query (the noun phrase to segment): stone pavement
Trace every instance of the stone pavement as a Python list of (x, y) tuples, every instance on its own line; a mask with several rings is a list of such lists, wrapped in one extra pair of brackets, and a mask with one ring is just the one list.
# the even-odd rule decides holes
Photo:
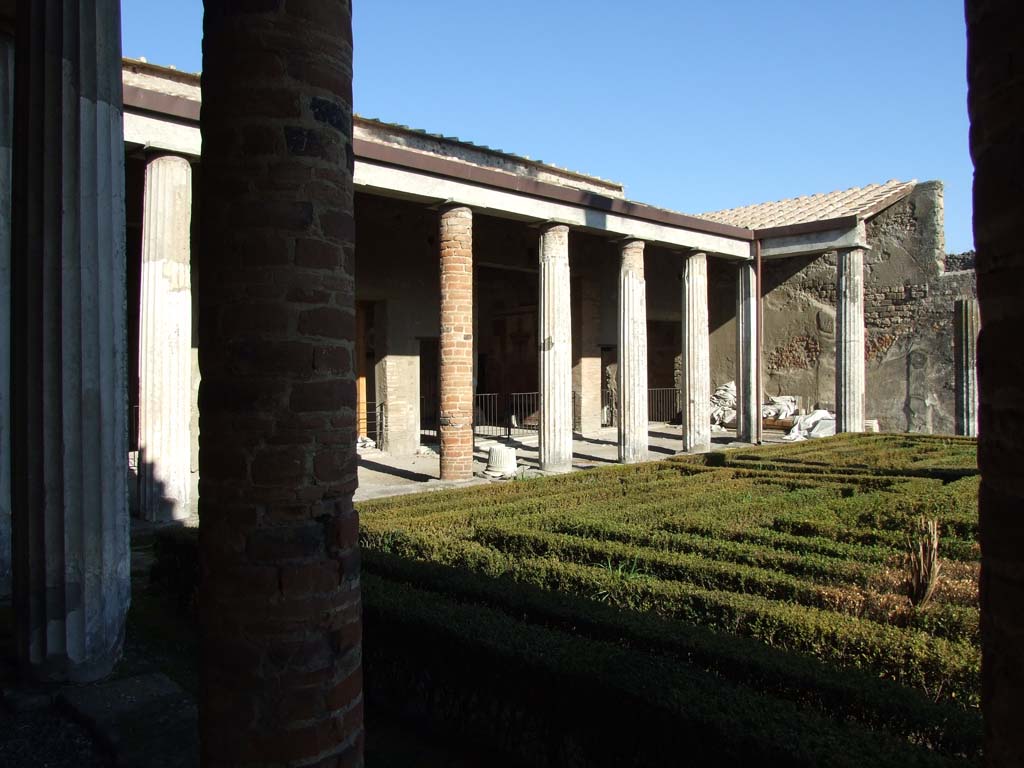
[[(486, 466), (489, 448), (496, 445), (507, 445), (516, 449), (519, 465), (529, 474), (539, 472), (538, 439), (536, 433), (509, 439), (476, 437), (474, 449), (473, 479), (459, 482), (439, 480), (439, 459), (435, 446), (424, 446), (420, 455), (412, 457), (395, 457), (376, 449), (360, 449), (359, 487), (355, 495), (356, 502), (381, 497), (467, 486), (493, 482), (480, 474)], [(617, 436), (615, 427), (608, 427), (589, 437), (574, 435), (572, 465), (573, 471), (618, 463)], [(682, 434), (680, 426), (662, 423), (654, 423), (649, 426), (649, 456), (651, 460), (664, 459), (682, 452)], [(750, 445), (736, 440), (735, 431), (712, 432), (711, 452)], [(784, 432), (765, 429), (764, 443), (781, 442)]]

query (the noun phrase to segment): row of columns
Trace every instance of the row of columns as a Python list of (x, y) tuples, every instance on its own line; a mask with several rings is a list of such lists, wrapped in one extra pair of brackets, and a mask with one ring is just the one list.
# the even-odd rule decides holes
[[(472, 211), (464, 206), (452, 206), (441, 214), (441, 478), (466, 479), (472, 476)], [(572, 468), (572, 373), (570, 287), (567, 226), (553, 223), (541, 226), (539, 245), (539, 367), (540, 390), (539, 461), (543, 471), (562, 472)], [(647, 459), (647, 378), (646, 299), (642, 240), (628, 240), (621, 243), (618, 303), (618, 454), (623, 463)], [(682, 281), (681, 388), (682, 446), (684, 451), (708, 451), (711, 443), (711, 409), (707, 255), (700, 252), (684, 257)], [(841, 249), (837, 261), (837, 353), (836, 388), (837, 432), (863, 432), (865, 415), (864, 249)], [(737, 438), (748, 443), (760, 440), (761, 404), (759, 395), (759, 289), (756, 260), (738, 264), (736, 319)], [(976, 337), (976, 323), (961, 309), (963, 337)], [(966, 394), (960, 406), (964, 423), (972, 420), (970, 394)], [(966, 379), (963, 390), (973, 392), (973, 379)], [(459, 242), (452, 241), (452, 231), (458, 231)]]
[[(441, 331), (440, 392), (440, 463), (442, 480), (463, 480), (471, 477), (473, 452), (472, 213), (466, 206), (450, 205), (442, 209), (440, 216)], [(539, 306), (538, 351), (540, 397), (539, 430), (539, 460), (541, 469), (552, 473), (571, 470), (573, 417), (572, 319), (570, 293), (569, 226), (550, 222), (539, 227)], [(618, 457), (624, 463), (643, 461), (648, 458), (648, 413), (646, 289), (644, 273), (644, 241), (632, 239), (621, 242), (618, 301)], [(710, 445), (710, 386), (707, 257), (703, 252), (685, 256), (682, 297), (683, 311), (683, 450), (706, 450)], [(755, 395), (757, 300), (752, 265), (740, 264), (740, 289), (737, 302), (740, 321), (738, 377), (742, 394), (742, 432), (752, 441), (759, 404)]]

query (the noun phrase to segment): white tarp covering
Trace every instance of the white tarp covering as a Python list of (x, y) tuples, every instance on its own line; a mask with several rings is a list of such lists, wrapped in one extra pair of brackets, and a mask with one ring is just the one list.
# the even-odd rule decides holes
[(835, 415), (826, 410), (816, 410), (809, 414), (796, 417), (792, 429), (782, 439), (789, 441), (794, 441), (831, 436), (836, 434), (836, 424)]
[(770, 396), (763, 401), (762, 410), (762, 418), (785, 419), (789, 418), (798, 412), (798, 407), (797, 398), (793, 396)]
[(730, 381), (716, 389), (711, 398), (711, 424), (721, 427), (728, 423), (734, 423), (736, 418), (737, 395), (735, 381)]

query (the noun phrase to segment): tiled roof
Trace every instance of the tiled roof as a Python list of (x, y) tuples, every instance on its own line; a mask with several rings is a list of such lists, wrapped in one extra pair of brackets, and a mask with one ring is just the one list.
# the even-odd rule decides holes
[(850, 216), (864, 219), (876, 214), (909, 194), (917, 181), (904, 182), (891, 180), (881, 184), (875, 184), (838, 191), (758, 204), (696, 215), (698, 218), (751, 229), (760, 229), (819, 221)]

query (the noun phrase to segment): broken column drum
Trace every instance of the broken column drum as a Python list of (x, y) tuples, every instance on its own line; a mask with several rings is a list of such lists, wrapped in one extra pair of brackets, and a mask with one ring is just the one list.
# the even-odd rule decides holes
[(684, 259), (682, 281), (682, 348), (681, 353), (682, 447), (684, 451), (702, 451), (710, 448), (711, 403), (707, 274), (707, 258), (705, 253), (694, 253)]
[(473, 466), (473, 311), (473, 221), (471, 208), (460, 206), (449, 206), (440, 213), (440, 477), (444, 480), (466, 480), (472, 478)]
[(863, 432), (865, 415), (865, 349), (863, 249), (840, 249), (837, 258), (836, 313), (836, 432)]
[(631, 240), (622, 243), (619, 280), (618, 317), (618, 359), (617, 372), (618, 394), (618, 461), (630, 463), (648, 460), (647, 332), (646, 309), (646, 286), (644, 274), (644, 241)]
[(12, 385), (12, 474), (15, 614), (18, 657), (24, 672), (40, 679), (90, 681), (109, 674), (121, 655), (129, 596), (129, 526), (127, 500), (126, 297), (120, 14), (118, 0), (19, 4), (16, 64), (13, 242)]
[(562, 472), (571, 470), (572, 452), (572, 349), (569, 252), (569, 227), (562, 225), (548, 225), (541, 229), (539, 248), (539, 367), (540, 393), (539, 456), (540, 468), (545, 471)]
[(154, 521), (188, 518), (191, 490), (191, 405), (192, 401), (190, 239), (192, 192), (190, 163), (183, 157), (161, 156), (150, 160), (145, 173), (140, 309), (139, 464), (139, 505), (142, 518)]

